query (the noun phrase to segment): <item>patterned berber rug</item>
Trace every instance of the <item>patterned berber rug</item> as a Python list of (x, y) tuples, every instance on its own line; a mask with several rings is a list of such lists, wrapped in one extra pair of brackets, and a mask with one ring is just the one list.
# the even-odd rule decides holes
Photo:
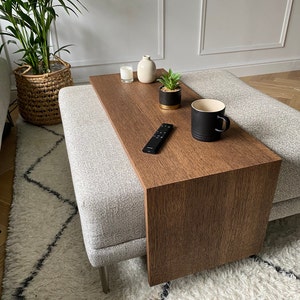
[(3, 299), (106, 299), (153, 299), (214, 299), (218, 300), (227, 299), (290, 299), (295, 300), (300, 299), (300, 219), (299, 215), (269, 223), (268, 231), (262, 252), (252, 257), (211, 270), (205, 271), (176, 280), (164, 285), (152, 287), (148, 287), (145, 258), (138, 258), (122, 262), (109, 268), (111, 292), (107, 295), (102, 292), (98, 270), (91, 267), (87, 259), (82, 239), (79, 216), (77, 211), (64, 140), (62, 125), (43, 127), (33, 126), (20, 121), (18, 125), (18, 144), (16, 160), (16, 171), (14, 187), (14, 197), (11, 211), (3, 285)]

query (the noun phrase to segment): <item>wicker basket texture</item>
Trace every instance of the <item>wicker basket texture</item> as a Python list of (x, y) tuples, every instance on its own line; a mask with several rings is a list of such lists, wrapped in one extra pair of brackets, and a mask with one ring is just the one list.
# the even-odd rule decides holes
[(58, 101), (58, 94), (60, 89), (64, 87), (73, 85), (73, 82), (71, 74), (71, 65), (59, 59), (57, 60), (51, 61), (51, 72), (49, 73), (38, 75), (30, 75), (31, 67), (29, 66), (22, 66), (16, 69), (14, 72), (16, 80), (18, 105), (20, 114), (24, 120), (35, 125), (52, 125), (61, 123), (61, 119)]

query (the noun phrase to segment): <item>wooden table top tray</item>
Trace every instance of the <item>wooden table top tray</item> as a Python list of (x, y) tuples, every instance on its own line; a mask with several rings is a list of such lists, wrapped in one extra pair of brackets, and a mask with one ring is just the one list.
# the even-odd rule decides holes
[[(260, 251), (263, 241), (277, 181), (281, 159), (269, 149), (233, 122), (230, 129), (223, 134), (221, 140), (209, 143), (195, 140), (191, 134), (191, 102), (202, 97), (182, 83), (182, 106), (176, 110), (163, 110), (159, 108), (158, 94), (160, 83), (143, 84), (137, 81), (135, 73), (135, 81), (129, 84), (121, 83), (119, 74), (108, 75), (92, 76), (90, 80), (115, 129), (144, 188), (147, 248), (147, 263), (149, 283), (154, 285), (206, 269), (211, 268), (252, 255)], [(155, 155), (143, 153), (142, 149), (162, 123), (170, 123), (174, 125), (174, 129), (160, 152)], [(159, 69), (158, 76), (165, 70)]]

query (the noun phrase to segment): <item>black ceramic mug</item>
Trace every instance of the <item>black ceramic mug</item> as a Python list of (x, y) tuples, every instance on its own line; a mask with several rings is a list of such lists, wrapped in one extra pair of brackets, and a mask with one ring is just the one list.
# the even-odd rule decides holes
[(228, 117), (224, 115), (225, 111), (225, 104), (219, 100), (211, 99), (200, 99), (194, 101), (191, 105), (191, 128), (192, 136), (196, 139), (200, 141), (209, 142), (218, 140), (221, 136), (221, 133), (229, 129), (230, 125), (230, 121)]

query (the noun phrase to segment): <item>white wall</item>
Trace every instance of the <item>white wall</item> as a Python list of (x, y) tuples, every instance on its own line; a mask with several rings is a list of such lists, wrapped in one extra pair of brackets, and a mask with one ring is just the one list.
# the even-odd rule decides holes
[[(61, 57), (71, 63), (74, 80), (78, 83), (87, 82), (90, 75), (119, 72), (119, 65), (126, 62), (132, 62), (135, 68), (138, 62), (144, 54), (149, 54), (155, 61), (158, 68), (171, 68), (176, 71), (183, 72), (212, 68), (223, 68), (228, 69), (239, 76), (246, 75), (276, 72), (300, 69), (300, 0), (183, 0), (82, 0), (88, 9), (77, 17), (61, 14), (52, 33), (54, 48), (67, 44), (75, 44), (70, 48), (71, 54), (62, 53)], [(17, 58), (12, 53), (13, 49), (9, 47), (7, 51), (11, 62)], [(12, 68), (16, 67), (12, 62)]]

